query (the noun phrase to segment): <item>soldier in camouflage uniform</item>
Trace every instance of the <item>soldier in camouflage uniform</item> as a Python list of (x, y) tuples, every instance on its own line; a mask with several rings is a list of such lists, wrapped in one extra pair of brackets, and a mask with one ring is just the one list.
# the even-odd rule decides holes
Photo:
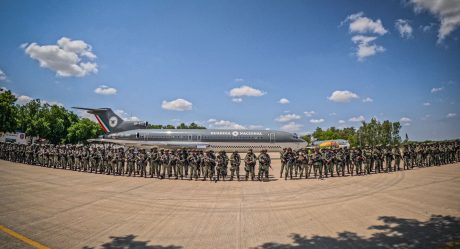
[(258, 180), (261, 181), (269, 181), (269, 170), (271, 167), (271, 161), (270, 157), (267, 153), (267, 150), (263, 149), (257, 159), (259, 162)]
[(192, 178), (195, 178), (195, 181), (198, 180), (199, 174), (198, 175), (199, 170), (198, 166), (199, 162), (199, 159), (197, 154), (196, 151), (192, 151), (188, 156), (187, 159), (188, 164), (190, 168), (190, 178), (188, 179), (192, 180)]
[(285, 159), (285, 153), (287, 152), (287, 148), (283, 148), (283, 150), (284, 151), (280, 152), (281, 168), (280, 173), (280, 178), (282, 178), (284, 169), (285, 167), (286, 162)]
[(256, 157), (252, 150), (253, 149), (249, 149), (246, 155), (244, 160), (245, 164), (245, 173), (246, 171), (245, 180), (247, 181), (250, 175), (252, 181), (255, 177), (255, 167), (257, 158)]
[(286, 162), (285, 171), (285, 179), (286, 181), (289, 174), (290, 179), (292, 179), (293, 171), (294, 166), (296, 162), (296, 156), (292, 150), (291, 148), (287, 148), (287, 151), (284, 156)]
[(147, 176), (147, 158), (145, 153), (145, 149), (141, 149), (138, 152), (137, 156), (136, 154), (136, 163), (140, 172), (140, 176), (146, 178)]
[(238, 182), (240, 179), (239, 174), (239, 170), (241, 162), (241, 158), (238, 152), (236, 151), (234, 151), (230, 157), (230, 173), (231, 171), (230, 181), (232, 181), (235, 175), (235, 171)]
[(147, 157), (149, 165), (149, 174), (152, 179), (155, 174), (157, 177), (159, 176), (157, 168), (158, 168), (159, 158), (159, 154), (156, 147), (155, 148), (151, 148), (149, 154), (148, 152)]
[(127, 172), (125, 172), (128, 176), (132, 176), (131, 175), (135, 176), (135, 164), (136, 156), (135, 158), (134, 148), (130, 147), (126, 153), (125, 154), (125, 159), (127, 163)]
[(224, 174), (225, 166), (225, 162), (226, 164), (225, 158), (223, 154), (226, 153), (223, 151), (221, 151), (217, 154), (216, 159), (216, 173), (217, 179), (215, 180), (219, 181), (221, 177), (225, 182), (225, 172)]
[(203, 158), (203, 164), (204, 162), (203, 171), (203, 181), (205, 181), (208, 176), (211, 181), (213, 176), (212, 168), (214, 165), (215, 161), (210, 151), (207, 151)]

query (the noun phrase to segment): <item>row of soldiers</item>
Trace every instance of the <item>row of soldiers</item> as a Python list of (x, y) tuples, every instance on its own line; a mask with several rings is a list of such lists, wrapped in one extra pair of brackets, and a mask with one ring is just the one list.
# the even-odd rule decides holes
[[(149, 150), (130, 147), (123, 147), (96, 145), (63, 145), (41, 144), (23, 145), (7, 143), (0, 143), (0, 159), (52, 168), (68, 169), (78, 171), (111, 175), (119, 175), (163, 178), (186, 179), (224, 181), (226, 178), (240, 180), (240, 166), (242, 162), (239, 152), (235, 151), (228, 157), (225, 151), (217, 152), (180, 149), (173, 150), (153, 148)], [(258, 169), (257, 180), (268, 181), (271, 164), (271, 160), (265, 149), (257, 156), (250, 149), (244, 159), (245, 180), (256, 180), (255, 172), (257, 161), (259, 165)], [(231, 171), (228, 177), (228, 170)]]
[(312, 175), (316, 178), (339, 176), (352, 175), (365, 175), (373, 173), (389, 172), (401, 170), (401, 165), (405, 171), (416, 167), (424, 167), (437, 166), (454, 163), (460, 161), (460, 143), (456, 142), (446, 142), (424, 143), (413, 145), (407, 144), (399, 146), (384, 146), (380, 145), (372, 147), (342, 148), (319, 149), (294, 151), (289, 148), (283, 150), (280, 155), (281, 161), (281, 167), (280, 178), (283, 178), (283, 172), (285, 179), (293, 179), (293, 177), (308, 178)]

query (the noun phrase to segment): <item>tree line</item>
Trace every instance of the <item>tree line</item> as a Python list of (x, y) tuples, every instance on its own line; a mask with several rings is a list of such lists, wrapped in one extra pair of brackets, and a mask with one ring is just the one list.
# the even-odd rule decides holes
[[(38, 99), (33, 100), (23, 105), (18, 105), (16, 96), (9, 91), (3, 91), (0, 95), (0, 131), (5, 132), (14, 132), (18, 131), (26, 133), (27, 136), (36, 137), (47, 140), (51, 143), (55, 144), (70, 143), (85, 143), (87, 139), (95, 138), (104, 133), (98, 124), (87, 118), (82, 118), (62, 106), (55, 105), (51, 105)], [(178, 126), (170, 125), (149, 125), (148, 128), (155, 129), (205, 129), (205, 127), (192, 123), (189, 125), (182, 123)]]
[[(319, 127), (310, 135), (306, 135), (301, 138), (310, 143), (313, 139), (318, 140), (328, 140), (343, 139), (348, 140), (351, 146), (365, 146), (388, 145), (396, 145), (401, 143), (400, 130), (402, 125), (398, 122), (393, 122), (386, 120), (382, 122), (378, 121), (375, 117), (368, 122), (363, 121), (361, 125), (358, 129), (351, 127), (340, 129), (333, 127), (324, 130)], [(408, 139), (406, 134), (406, 140)]]

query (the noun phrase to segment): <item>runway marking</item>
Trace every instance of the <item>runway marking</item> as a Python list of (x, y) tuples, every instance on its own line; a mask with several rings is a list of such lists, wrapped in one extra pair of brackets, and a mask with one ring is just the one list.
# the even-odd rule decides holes
[(8, 228), (1, 225), (0, 226), (0, 230), (8, 234), (13, 237), (26, 243), (27, 244), (32, 246), (38, 249), (50, 249), (50, 248), (41, 244), (26, 237)]

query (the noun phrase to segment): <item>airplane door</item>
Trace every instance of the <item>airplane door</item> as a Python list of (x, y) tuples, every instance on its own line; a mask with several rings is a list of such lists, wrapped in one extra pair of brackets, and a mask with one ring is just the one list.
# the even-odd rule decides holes
[(270, 140), (270, 142), (273, 143), (275, 142), (275, 133), (271, 133), (269, 134)]

